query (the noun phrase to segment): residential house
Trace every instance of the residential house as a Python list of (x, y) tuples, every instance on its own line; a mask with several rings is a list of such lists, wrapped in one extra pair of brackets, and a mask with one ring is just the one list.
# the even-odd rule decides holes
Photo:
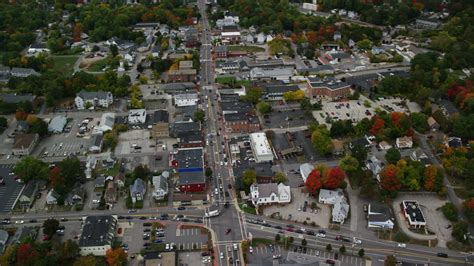
[(129, 109), (128, 119), (128, 123), (131, 125), (141, 124), (145, 124), (146, 120), (146, 109), (131, 109), (130, 111)]
[(23, 134), (27, 133), (29, 129), (29, 125), (27, 121), (23, 120), (19, 120), (21, 121), (17, 121), (17, 124), (15, 128), (13, 133), (11, 134), (15, 135), (19, 134)]
[(85, 191), (80, 184), (76, 184), (76, 185), (66, 196), (66, 197), (63, 204), (71, 206), (73, 205), (80, 204), (84, 203), (86, 193)]
[(78, 243), (80, 250), (81, 256), (87, 256), (91, 254), (95, 256), (105, 256), (107, 251), (107, 250), (111, 249), (113, 244), (115, 240), (115, 234), (117, 229), (118, 223), (116, 216), (108, 215), (100, 215), (98, 216), (89, 216), (84, 220), (81, 232)]
[(23, 242), (28, 239), (30, 239), (34, 242), (36, 240), (38, 233), (38, 228), (36, 227), (24, 226), (22, 227), (18, 227), (10, 242), (10, 244), (19, 244)]
[(251, 185), (250, 190), (251, 195), (254, 206), (259, 206), (265, 204), (285, 204), (291, 202), (291, 193), (290, 186), (287, 186), (282, 183), (278, 184), (277, 183), (257, 184), (255, 183)]
[(177, 188), (182, 192), (200, 192), (205, 191), (206, 187), (206, 178), (204, 174), (204, 153), (202, 147), (195, 147), (191, 148), (179, 148), (176, 153), (170, 154), (170, 160), (171, 164), (170, 167), (174, 168), (178, 174), (179, 178), (178, 177)]
[(83, 90), (76, 94), (75, 100), (75, 104), (77, 109), (81, 110), (85, 109), (89, 107), (95, 107), (93, 108), (99, 107), (108, 108), (113, 102), (113, 95), (111, 92), (101, 91), (85, 91)]
[(331, 190), (321, 189), (319, 193), (319, 202), (324, 204), (333, 205), (332, 212), (332, 222), (339, 223), (343, 224), (346, 218), (349, 212), (349, 205), (341, 189)]
[(36, 72), (34, 69), (28, 68), (24, 68), (12, 67), (10, 73), (12, 77), (16, 77), (25, 78), (31, 76), (40, 76), (40, 73)]
[(66, 117), (62, 115), (58, 115), (51, 120), (48, 126), (48, 131), (52, 133), (62, 133), (66, 124), (67, 124), (67, 119)]
[(153, 185), (154, 189), (152, 194), (154, 199), (157, 200), (161, 200), (165, 198), (168, 193), (168, 181), (169, 173), (166, 171), (161, 174), (162, 175), (157, 176), (153, 176)]
[(393, 146), (386, 141), (383, 141), (379, 142), (378, 146), (380, 150), (388, 150), (392, 148)]
[(396, 147), (399, 149), (403, 149), (412, 148), (413, 144), (412, 137), (406, 136), (405, 137), (401, 137), (396, 139)]
[(119, 171), (119, 172), (114, 178), (114, 182), (116, 182), (119, 188), (120, 188), (124, 187), (125, 183), (126, 177), (124, 173), (124, 172)]
[[(33, 103), (35, 100), (36, 98), (37, 97), (31, 94), (19, 94), (21, 95), (14, 93), (2, 93), (0, 96), (1, 101), (7, 103), (13, 103), (15, 104), (25, 102)], [(0, 69), (1, 71), (1, 67)], [(1, 76), (1, 72), (0, 74)]]
[(428, 125), (431, 131), (435, 131), (439, 130), (440, 126), (434, 118), (430, 116), (427, 120)]
[(59, 197), (60, 199), (60, 195), (52, 189), (48, 192), (48, 193), (46, 197), (46, 203), (49, 205), (56, 205), (58, 202)]
[(406, 219), (409, 226), (415, 228), (420, 228), (426, 226), (426, 221), (424, 217), (423, 213), (417, 201), (408, 201), (404, 200), (400, 205), (401, 205), (401, 209)]
[(374, 228), (379, 229), (392, 230), (394, 226), (394, 218), (393, 214), (391, 210), (387, 205), (377, 204), (369, 204), (368, 209), (367, 219), (368, 221), (368, 228)]
[(431, 160), (429, 158), (425, 152), (422, 149), (418, 148), (411, 154), (410, 155), (411, 160), (421, 162), (423, 165), (428, 166), (432, 164)]
[(462, 142), (461, 138), (457, 137), (449, 137), (446, 141), (445, 143), (446, 147), (454, 148), (458, 148), (462, 147)]
[(332, 152), (334, 156), (340, 156), (344, 155), (344, 142), (341, 140), (336, 139), (332, 139), (331, 141), (333, 145), (333, 152)]
[(32, 151), (38, 142), (39, 138), (39, 134), (33, 133), (35, 134), (20, 134), (15, 136), (15, 141), (12, 147), (12, 154), (16, 156), (22, 156), (29, 155)]
[(363, 137), (356, 139), (350, 142), (349, 144), (349, 148), (352, 149), (357, 146), (361, 146), (366, 148), (370, 148), (372, 145), (372, 144), (367, 138)]
[(326, 98), (326, 99), (335, 100), (345, 98), (351, 95), (351, 86), (348, 84), (340, 80), (335, 80), (331, 78), (324, 79), (316, 78), (307, 78), (307, 91), (308, 97), (315, 99)]
[(118, 198), (118, 184), (115, 182), (108, 182), (107, 185), (104, 196), (104, 198), (107, 204), (111, 205), (117, 202)]
[(103, 188), (105, 187), (106, 177), (102, 175), (103, 176), (96, 177), (96, 179), (94, 181), (94, 188)]
[(33, 203), (39, 187), (39, 183), (38, 180), (30, 180), (26, 185), (21, 194), (18, 200), (20, 205), (22, 209), (25, 209), (30, 208)]
[(379, 173), (380, 173), (384, 166), (382, 161), (378, 159), (375, 155), (373, 155), (367, 160), (366, 164), (366, 168), (372, 172), (374, 178), (375, 177), (380, 183), (380, 177)]
[(27, 54), (32, 55), (39, 53), (49, 53), (50, 51), (51, 50), (47, 48), (46, 43), (36, 42), (35, 42), (31, 44), (27, 51)]
[(136, 201), (140, 201), (144, 200), (144, 198), (146, 191), (146, 185), (144, 181), (140, 178), (136, 178), (133, 184), (134, 185), (130, 185), (130, 196), (134, 204)]
[(441, 24), (441, 23), (439, 20), (426, 17), (420, 17), (416, 19), (415, 24), (417, 28), (428, 29), (434, 29), (438, 28)]

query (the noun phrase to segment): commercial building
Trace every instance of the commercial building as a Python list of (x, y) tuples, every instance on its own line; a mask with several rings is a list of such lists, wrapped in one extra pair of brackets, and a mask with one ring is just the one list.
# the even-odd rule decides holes
[(155, 138), (165, 137), (169, 137), (169, 115), (168, 111), (164, 110), (158, 110), (154, 112), (153, 117), (153, 121), (152, 136)]
[(367, 218), (368, 222), (368, 228), (375, 228), (379, 229), (392, 230), (394, 226), (394, 218), (393, 214), (391, 210), (388, 206), (380, 204), (369, 204), (368, 209), (368, 214)]
[(101, 91), (85, 91), (83, 90), (76, 94), (75, 103), (76, 107), (81, 110), (85, 109), (87, 107), (99, 107), (108, 108), (109, 105), (113, 103), (113, 95), (111, 92)]
[(311, 78), (307, 78), (307, 91), (308, 97), (315, 99), (319, 99), (323, 98), (331, 100), (335, 100), (347, 97), (351, 95), (351, 86), (348, 84), (340, 80), (336, 80), (328, 78), (329, 79)]
[(145, 124), (146, 120), (146, 109), (131, 109), (133, 110), (129, 110), (128, 119), (128, 123), (131, 125), (141, 124)]
[(58, 115), (51, 120), (48, 126), (48, 131), (52, 133), (62, 133), (66, 124), (67, 124), (67, 119), (65, 116), (59, 115)]
[(426, 226), (426, 221), (424, 217), (423, 213), (417, 201), (403, 201), (401, 204), (401, 208), (409, 226), (414, 228), (418, 228)]
[(195, 147), (193, 148), (181, 148), (175, 153), (170, 153), (171, 160), (171, 164), (170, 166), (176, 170), (179, 176), (177, 184), (177, 188), (182, 192), (203, 192), (206, 188), (206, 179), (204, 173), (204, 168), (203, 147)]
[(168, 82), (191, 82), (196, 80), (196, 69), (178, 69), (176, 70), (169, 70), (168, 73)]
[(268, 140), (264, 132), (257, 132), (259, 133), (254, 133), (250, 134), (250, 141), (251, 147), (257, 163), (262, 162), (272, 161), (274, 158), (273, 152)]
[(285, 204), (291, 202), (291, 195), (290, 186), (287, 186), (282, 183), (279, 184), (275, 183), (258, 184), (256, 183), (251, 185), (250, 190), (251, 195), (254, 206), (257, 206), (265, 204)]
[(238, 31), (225, 31), (221, 32), (221, 39), (223, 43), (231, 43), (229, 44), (235, 43), (239, 43), (241, 40), (241, 33)]
[(283, 95), (287, 92), (294, 92), (299, 90), (299, 87), (296, 85), (290, 84), (292, 85), (280, 84), (270, 84), (268, 85), (263, 87), (262, 99), (267, 100), (272, 100), (276, 101), (281, 100), (283, 99)]
[(101, 117), (100, 124), (96, 127), (97, 131), (103, 132), (110, 131), (112, 130), (115, 123), (115, 113), (103, 113)]
[(12, 154), (18, 156), (20, 156), (29, 155), (32, 151), (37, 143), (39, 139), (39, 135), (35, 133), (36, 134), (20, 134), (15, 136), (15, 141), (12, 148)]
[(260, 124), (258, 118), (254, 115), (249, 114), (245, 113), (228, 113), (224, 115), (224, 121), (225, 127), (227, 132), (238, 133), (249, 133), (254, 132), (260, 130)]
[(258, 67), (256, 67), (250, 70), (250, 79), (258, 81), (271, 80), (289, 81), (292, 79), (293, 73), (293, 69), (291, 68), (280, 68), (266, 69)]
[(309, 175), (314, 169), (314, 165), (313, 165), (309, 163), (305, 163), (301, 165), (300, 166), (300, 173), (302, 177), (304, 183), (307, 179)]
[(101, 216), (89, 216), (84, 220), (82, 230), (79, 240), (80, 255), (85, 256), (91, 254), (95, 256), (105, 256), (107, 250), (112, 248), (113, 243), (118, 221), (116, 217), (111, 215), (105, 215)]
[(199, 98), (197, 94), (198, 93), (188, 93), (184, 94), (175, 94), (174, 97), (174, 102), (175, 106), (179, 107), (188, 106), (193, 106), (198, 104)]
[(336, 190), (321, 189), (319, 193), (319, 202), (324, 204), (333, 205), (332, 212), (332, 222), (339, 223), (343, 224), (349, 213), (349, 205), (343, 193), (340, 189)]

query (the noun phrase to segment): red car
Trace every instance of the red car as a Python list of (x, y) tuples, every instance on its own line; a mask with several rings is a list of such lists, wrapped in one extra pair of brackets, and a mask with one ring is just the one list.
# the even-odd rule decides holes
[(44, 235), (42, 240), (45, 241), (51, 240), (50, 239), (50, 237), (48, 235)]
[(287, 228), (287, 231), (292, 232), (294, 232), (294, 229), (292, 228)]
[(121, 228), (119, 228), (117, 233), (120, 234), (122, 233), (123, 229)]

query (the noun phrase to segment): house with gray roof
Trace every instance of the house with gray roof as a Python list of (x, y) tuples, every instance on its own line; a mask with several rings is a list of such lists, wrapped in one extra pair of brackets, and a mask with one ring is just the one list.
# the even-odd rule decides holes
[(13, 103), (15, 104), (23, 102), (33, 102), (36, 98), (37, 97), (31, 94), (19, 94), (21, 95), (14, 93), (3, 93), (5, 94), (0, 94), (0, 100), (1, 98), (2, 102), (9, 103)]
[(39, 185), (39, 184), (38, 180), (32, 180), (27, 183), (20, 196), (18, 200), (21, 207), (21, 208), (26, 209), (30, 207), (34, 201), (36, 195), (38, 191)]
[(2, 255), (5, 249), (7, 242), (9, 238), (9, 236), (8, 232), (5, 231), (0, 229), (0, 255)]
[(46, 203), (49, 205), (56, 205), (58, 202), (59, 197), (60, 199), (60, 195), (52, 189), (48, 192), (48, 193), (46, 197)]
[(81, 184), (76, 184), (76, 186), (67, 194), (65, 199), (64, 202), (65, 205), (69, 205), (70, 206), (83, 203), (85, 198), (86, 193), (84, 189), (79, 185)]
[(85, 91), (83, 90), (76, 94), (75, 100), (75, 104), (78, 110), (83, 110), (89, 105), (94, 108), (99, 107), (108, 108), (109, 105), (113, 103), (113, 95), (111, 92), (101, 91)]
[(155, 176), (153, 176), (153, 188), (154, 186), (153, 194), (153, 198), (156, 200), (162, 200), (168, 193), (168, 181), (169, 173), (165, 170), (161, 175)]
[(134, 203), (137, 201), (142, 201), (144, 198), (146, 191), (146, 185), (144, 181), (140, 178), (138, 178), (134, 181), (133, 185), (130, 185), (130, 196), (132, 200), (133, 204)]
[(25, 226), (23, 227), (19, 227), (12, 238), (11, 242), (9, 243), (16, 243), (18, 244), (29, 238), (30, 238), (34, 241), (35, 241), (38, 234), (38, 229), (37, 227), (33, 227)]
[(24, 78), (27, 77), (34, 75), (34, 76), (38, 76), (41, 74), (30, 68), (21, 68), (13, 67), (11, 70), (11, 76), (16, 77)]
[(391, 209), (388, 206), (380, 204), (369, 204), (368, 209), (368, 213), (367, 217), (368, 223), (368, 228), (384, 229), (388, 229), (392, 230), (394, 226), (394, 216)]
[(319, 203), (333, 205), (332, 212), (332, 222), (343, 224), (348, 215), (349, 211), (349, 205), (341, 189), (333, 190), (321, 189), (319, 193)]

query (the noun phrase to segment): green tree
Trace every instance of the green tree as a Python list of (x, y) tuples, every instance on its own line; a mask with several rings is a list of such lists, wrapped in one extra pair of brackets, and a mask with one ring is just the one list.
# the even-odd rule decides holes
[(80, 160), (76, 157), (68, 157), (59, 163), (59, 166), (61, 170), (61, 175), (64, 179), (66, 188), (72, 189), (75, 183), (79, 181), (84, 179), (85, 177), (84, 171), (82, 169)]
[(278, 242), (281, 240), (281, 235), (280, 234), (276, 234), (275, 237), (275, 241)]
[(458, 211), (454, 204), (450, 202), (446, 202), (441, 208), (442, 211), (444, 215), (449, 221), (453, 221), (454, 222), (458, 220)]
[(328, 252), (332, 251), (332, 245), (331, 244), (327, 244), (326, 249)]
[(301, 241), (301, 245), (304, 246), (308, 245), (307, 244), (307, 241), (304, 237)]
[(26, 156), (21, 160), (16, 163), (14, 170), (15, 174), (24, 182), (26, 183), (31, 180), (36, 179), (47, 180), (49, 172), (48, 165), (42, 161), (31, 156)]
[(330, 137), (328, 129), (323, 125), (316, 128), (313, 132), (311, 136), (311, 140), (314, 147), (319, 153), (323, 155), (327, 155), (331, 154), (333, 149), (333, 145)]
[(388, 149), (385, 155), (385, 158), (389, 164), (395, 164), (401, 159), (401, 155), (398, 149), (394, 148), (390, 148), (389, 151)]
[(4, 117), (0, 117), (0, 129), (2, 129), (7, 128), (8, 124), (7, 119)]
[(458, 241), (463, 243), (467, 243), (469, 242), (467, 234), (468, 232), (468, 225), (466, 222), (462, 221), (455, 223), (453, 226), (452, 236)]
[(212, 176), (213, 172), (211, 168), (207, 167), (209, 168), (206, 168), (205, 173), (206, 177), (208, 177), (208, 178)]
[(384, 266), (396, 266), (397, 262), (397, 261), (394, 255), (387, 255), (385, 259)]
[(249, 170), (247, 170), (242, 173), (242, 181), (245, 187), (248, 188), (254, 183), (256, 182), (256, 179), (257, 175), (255, 170), (251, 169)]
[(362, 50), (370, 50), (372, 48), (373, 42), (368, 39), (364, 39), (357, 42), (357, 47)]
[(73, 266), (95, 266), (97, 262), (95, 256), (90, 255), (88, 256), (84, 256), (79, 258), (75, 260)]
[(112, 57), (116, 57), (118, 54), (118, 48), (117, 46), (113, 44), (113, 45), (110, 46), (110, 50)]
[(43, 224), (43, 233), (48, 236), (51, 237), (55, 234), (59, 227), (59, 221), (55, 219), (50, 218), (50, 219), (45, 220)]
[(80, 249), (77, 243), (74, 241), (70, 239), (69, 239), (62, 243), (59, 250), (59, 255), (62, 261), (70, 260), (71, 259), (75, 258), (79, 255)]
[(251, 87), (247, 89), (246, 90), (246, 95), (242, 97), (243, 100), (256, 104), (259, 102), (262, 95), (262, 89), (258, 87)]
[(358, 252), (358, 254), (360, 257), (364, 257), (365, 255), (365, 251), (362, 247)]
[(118, 143), (118, 135), (116, 132), (112, 131), (105, 133), (103, 138), (104, 146), (105, 148), (109, 148), (113, 151)]
[(344, 158), (343, 157), (339, 163), (339, 166), (342, 170), (348, 174), (354, 173), (359, 167), (359, 163), (356, 158), (353, 157), (349, 155), (346, 155)]
[(342, 245), (339, 249), (340, 253), (343, 254), (346, 252), (346, 248), (345, 245)]
[(427, 121), (428, 117), (426, 114), (420, 113), (418, 113), (414, 112), (416, 113), (411, 113), (411, 115), (410, 116), (413, 127), (415, 130), (421, 133), (425, 133), (429, 128)]
[(359, 163), (359, 165), (364, 165), (367, 158), (367, 148), (362, 145), (358, 144), (355, 144), (351, 149), (351, 156), (355, 158)]
[(199, 109), (199, 110), (194, 113), (194, 119), (197, 123), (198, 122), (204, 123), (206, 114), (205, 113), (204, 111)]
[(271, 112), (272, 110), (272, 108), (270, 104), (266, 102), (262, 102), (264, 101), (260, 102), (259, 102), (256, 107), (257, 107), (258, 112), (260, 112), (262, 114), (267, 114)]
[(42, 119), (38, 118), (33, 121), (33, 122), (30, 126), (28, 132), (31, 133), (36, 133), (41, 137), (43, 137), (47, 135), (48, 133), (48, 124)]
[(285, 183), (287, 181), (287, 177), (281, 172), (277, 172), (274, 177), (274, 179), (273, 177), (274, 182), (279, 183)]

